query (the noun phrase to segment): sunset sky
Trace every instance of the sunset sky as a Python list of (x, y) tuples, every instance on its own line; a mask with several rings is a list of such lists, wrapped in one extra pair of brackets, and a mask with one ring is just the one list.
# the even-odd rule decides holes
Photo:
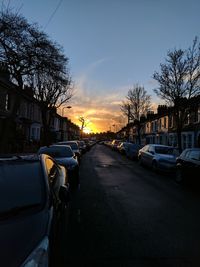
[(154, 71), (159, 70), (160, 63), (164, 62), (168, 50), (176, 48), (184, 49), (191, 45), (195, 36), (200, 37), (200, 0), (194, 0), (33, 0), (5, 0), (0, 3), (15, 9), (25, 16), (29, 22), (37, 22), (47, 34), (64, 48), (65, 54), (70, 58), (70, 68), (75, 90), (73, 98), (66, 105), (73, 108), (63, 110), (65, 116), (69, 117), (75, 123), (79, 124), (78, 117), (83, 116), (89, 120), (88, 128), (94, 132), (113, 130), (118, 130), (127, 123), (120, 110), (120, 104), (125, 98), (129, 89), (136, 83), (142, 84), (151, 96), (154, 108), (160, 101), (152, 91), (157, 85), (152, 78)]

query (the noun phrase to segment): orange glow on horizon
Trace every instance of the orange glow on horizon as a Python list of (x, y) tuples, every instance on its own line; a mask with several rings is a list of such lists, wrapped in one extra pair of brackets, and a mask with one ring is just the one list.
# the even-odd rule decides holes
[[(124, 126), (123, 119), (120, 112), (109, 111), (92, 108), (93, 109), (87, 108), (87, 109), (82, 107), (82, 109), (80, 109), (79, 105), (75, 106), (71, 105), (73, 106), (69, 113), (65, 115), (74, 123), (81, 129), (81, 123), (79, 119), (81, 115), (86, 121), (86, 125), (83, 131), (86, 134), (92, 134), (110, 131), (116, 131), (120, 129)], [(113, 125), (115, 125), (115, 130), (113, 126)]]
[(89, 128), (87, 127), (83, 129), (83, 132), (87, 134), (89, 134), (93, 131)]

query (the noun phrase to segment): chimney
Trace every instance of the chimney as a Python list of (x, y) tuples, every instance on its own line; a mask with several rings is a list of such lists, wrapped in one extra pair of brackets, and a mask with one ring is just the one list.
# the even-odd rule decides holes
[(168, 112), (168, 107), (165, 105), (158, 105), (157, 112), (158, 115), (161, 115), (166, 114), (167, 110)]
[(152, 119), (154, 116), (154, 111), (148, 111), (147, 114), (147, 119)]

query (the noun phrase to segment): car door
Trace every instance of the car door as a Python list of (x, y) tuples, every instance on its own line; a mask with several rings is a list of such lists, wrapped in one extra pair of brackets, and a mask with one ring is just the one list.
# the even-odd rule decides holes
[(45, 159), (45, 165), (47, 173), (48, 181), (50, 192), (50, 194), (52, 201), (53, 206), (55, 210), (57, 210), (61, 202), (60, 195), (60, 190), (61, 186), (66, 186), (67, 184), (67, 180), (66, 173), (65, 169), (58, 165), (52, 158), (47, 156)]
[(187, 176), (190, 176), (192, 174), (193, 177), (197, 177), (199, 175), (200, 163), (200, 152), (195, 150), (192, 150), (187, 153), (187, 155), (188, 159), (185, 164), (185, 170), (187, 174)]
[(143, 164), (146, 165), (148, 164), (148, 155), (149, 145), (146, 145), (143, 149), (142, 147), (141, 154), (141, 159)]
[(155, 152), (154, 146), (152, 146), (150, 145), (146, 153), (146, 162), (147, 166), (151, 166), (150, 167), (152, 166), (152, 163)]

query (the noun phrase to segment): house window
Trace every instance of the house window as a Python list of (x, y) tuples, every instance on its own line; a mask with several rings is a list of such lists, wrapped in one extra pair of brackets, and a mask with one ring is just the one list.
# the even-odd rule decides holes
[(33, 126), (31, 130), (31, 139), (37, 141), (39, 141), (40, 137), (40, 127), (35, 126), (37, 127)]
[(158, 122), (158, 130), (161, 130), (161, 119), (159, 119)]
[(182, 143), (183, 149), (186, 149), (187, 145), (187, 139), (185, 133), (182, 137), (183, 145)]
[(192, 135), (190, 134), (188, 134), (187, 139), (187, 148), (191, 148), (192, 146)]
[(152, 121), (151, 123), (151, 132), (153, 132), (153, 125), (154, 125)]
[(198, 113), (197, 111), (198, 115), (197, 118), (198, 116), (198, 121), (196, 122), (200, 122), (200, 105), (198, 108)]
[(10, 98), (9, 94), (6, 94), (5, 103), (5, 110), (8, 110), (6, 111), (10, 110)]
[(31, 135), (31, 137), (34, 141), (36, 138), (36, 128), (32, 128)]
[(187, 114), (185, 119), (185, 123), (187, 126), (190, 122), (190, 114)]
[(156, 120), (154, 123), (154, 131), (156, 132), (158, 129), (158, 124)]
[(167, 122), (166, 117), (164, 117), (164, 128), (166, 128)]
[(176, 147), (177, 145), (177, 138), (176, 134), (173, 134), (169, 135), (169, 145), (172, 146)]
[(169, 145), (172, 146), (173, 144), (173, 136), (171, 134), (169, 137)]

